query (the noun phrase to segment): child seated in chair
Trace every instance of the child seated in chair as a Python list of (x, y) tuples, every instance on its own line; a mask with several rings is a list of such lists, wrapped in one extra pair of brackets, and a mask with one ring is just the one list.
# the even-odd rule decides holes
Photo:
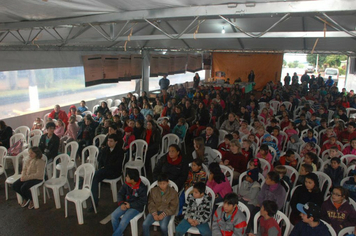
[(303, 138), (303, 140), (305, 143), (314, 142), (312, 143), (317, 143), (317, 141), (315, 137), (314, 138), (314, 133), (313, 129), (309, 129), (307, 132), (307, 136)]
[(177, 135), (179, 137), (180, 141), (184, 141), (183, 140), (187, 130), (185, 125), (183, 125), (187, 122), (186, 121), (184, 118), (179, 118), (178, 121), (177, 125), (173, 128), (172, 133)]
[(287, 149), (290, 149), (294, 151), (295, 152), (299, 152), (300, 146), (304, 143), (298, 138), (300, 137), (296, 134), (295, 134), (290, 137), (290, 141), (287, 144)]
[(304, 161), (301, 163), (303, 164), (305, 163), (311, 165), (313, 167), (313, 171), (317, 171), (317, 167), (315, 163), (316, 162), (318, 158), (316, 154), (311, 152), (309, 152), (305, 154)]
[(330, 164), (328, 164), (324, 170), (321, 170), (331, 178), (332, 182), (332, 187), (336, 187), (340, 186), (340, 183), (343, 178), (344, 170), (340, 165), (341, 161), (340, 158), (334, 157), (331, 160)]
[(252, 142), (250, 140), (246, 139), (244, 139), (242, 143), (241, 153), (245, 156), (246, 160), (250, 161), (252, 159), (254, 154), (253, 153), (253, 149), (250, 147), (252, 146)]
[(290, 177), (285, 174), (287, 174), (287, 170), (285, 166), (283, 165), (277, 165), (274, 170), (278, 175), (279, 173), (279, 176), (282, 181), (281, 182), (283, 186), (285, 184), (282, 182), (285, 181), (288, 185), (289, 189), (291, 189), (292, 185), (291, 181), (293, 181), (289, 178)]
[(296, 185), (296, 186), (299, 185), (303, 185), (305, 182), (305, 176), (308, 174), (313, 172), (313, 168), (312, 165), (310, 165), (305, 163), (301, 165), (298, 179)]
[(259, 169), (257, 168), (253, 168), (255, 169), (248, 170), (245, 178), (242, 182), (238, 192), (239, 200), (242, 202), (252, 211), (258, 203), (258, 201), (257, 197), (261, 189), (261, 185), (258, 181), (259, 173)]
[(127, 169), (125, 181), (118, 193), (118, 208), (112, 213), (111, 218), (114, 234), (113, 232), (113, 236), (122, 236), (124, 231), (131, 220), (137, 215), (144, 210), (144, 207), (147, 203), (147, 187), (141, 180), (138, 170), (131, 169)]
[(176, 190), (169, 186), (169, 180), (167, 174), (160, 174), (157, 179), (158, 186), (152, 188), (149, 196), (148, 203), (148, 210), (149, 214), (147, 215), (146, 219), (143, 223), (143, 235), (146, 236), (150, 235), (150, 227), (155, 221), (159, 221), (161, 231), (161, 235), (168, 236), (168, 225), (172, 215), (175, 215), (178, 207), (178, 194)]
[[(260, 236), (272, 236), (272, 235), (276, 236), (280, 236), (281, 234), (281, 230), (278, 223), (277, 222), (274, 218), (274, 216), (277, 212), (278, 211), (278, 207), (276, 203), (273, 201), (267, 200), (262, 203), (262, 205), (260, 211), (261, 216), (262, 216), (259, 220), (259, 226), (257, 231), (257, 235)], [(255, 234), (249, 233), (248, 236), (255, 236)]]
[[(170, 133), (170, 126), (168, 124), (168, 120), (169, 119), (165, 118), (163, 119), (161, 124), (158, 125), (161, 126), (163, 130), (162, 137), (169, 133)], [(179, 124), (179, 119), (178, 122)]]
[(211, 236), (212, 234), (211, 230), (208, 223), (210, 219), (210, 215), (212, 210), (211, 207), (211, 197), (205, 193), (206, 187), (205, 183), (201, 182), (198, 182), (194, 184), (192, 193), (188, 195), (186, 203), (184, 204), (183, 211), (184, 218), (179, 224), (176, 228), (176, 236), (182, 236), (188, 231), (190, 227), (194, 227), (198, 228), (199, 232), (202, 236)]
[(317, 152), (316, 148), (315, 147), (315, 143), (311, 142), (306, 143), (305, 145), (300, 152), (300, 157), (304, 157), (306, 153), (311, 152), (316, 154)]
[(295, 154), (293, 150), (287, 150), (286, 154), (280, 157), (280, 160), (277, 162), (275, 163), (278, 165), (286, 165), (294, 167), (296, 170), (297, 166), (297, 160), (295, 158)]
[(229, 152), (230, 152), (230, 142), (233, 138), (233, 135), (231, 134), (226, 134), (224, 138), (224, 143), (223, 141), (220, 145), (219, 143), (218, 150), (222, 155), (223, 159), (224, 158), (226, 153)]
[(225, 196), (223, 201), (223, 205), (218, 207), (218, 208), (215, 212), (213, 217), (212, 232), (213, 235), (229, 235), (240, 236), (245, 235), (246, 225), (247, 227), (246, 217), (238, 207), (238, 197), (236, 193), (230, 193)]

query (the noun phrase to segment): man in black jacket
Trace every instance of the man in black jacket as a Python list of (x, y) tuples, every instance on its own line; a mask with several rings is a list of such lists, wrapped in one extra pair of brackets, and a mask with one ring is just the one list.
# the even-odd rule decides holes
[[(92, 187), (92, 192), (95, 204), (98, 206), (98, 189), (99, 183), (106, 179), (113, 179), (117, 178), (121, 175), (122, 171), (122, 164), (124, 156), (124, 152), (122, 148), (122, 139), (115, 134), (108, 135), (107, 147), (103, 149), (101, 166), (99, 168), (95, 173), (93, 180)], [(91, 209), (88, 210), (91, 211)]]
[(54, 123), (52, 122), (48, 122), (46, 125), (46, 127), (47, 133), (42, 135), (40, 139), (39, 146), (39, 147), (44, 155), (46, 155), (48, 162), (48, 163), (55, 158), (58, 154), (60, 140), (59, 137), (54, 134), (55, 127), (56, 127)]

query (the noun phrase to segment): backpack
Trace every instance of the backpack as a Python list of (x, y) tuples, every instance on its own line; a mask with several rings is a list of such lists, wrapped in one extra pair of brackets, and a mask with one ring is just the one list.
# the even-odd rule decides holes
[(22, 140), (19, 140), (13, 144), (7, 151), (9, 156), (17, 156), (22, 150), (23, 144)]

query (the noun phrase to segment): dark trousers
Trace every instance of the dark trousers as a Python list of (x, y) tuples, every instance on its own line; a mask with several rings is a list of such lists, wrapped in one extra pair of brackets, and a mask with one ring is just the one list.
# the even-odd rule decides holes
[(43, 181), (37, 179), (29, 180), (22, 182), (20, 179), (15, 182), (14, 181), (13, 187), (14, 191), (15, 191), (21, 195), (23, 199), (28, 200), (28, 199), (32, 200), (32, 197), (30, 189), (33, 186)]
[(98, 205), (98, 199), (99, 183), (103, 181), (105, 179), (114, 179), (119, 177), (121, 173), (121, 170), (120, 172), (116, 172), (112, 170), (108, 170), (108, 169), (103, 168), (98, 170), (95, 173), (92, 184), (92, 188), (91, 188), (95, 204)]

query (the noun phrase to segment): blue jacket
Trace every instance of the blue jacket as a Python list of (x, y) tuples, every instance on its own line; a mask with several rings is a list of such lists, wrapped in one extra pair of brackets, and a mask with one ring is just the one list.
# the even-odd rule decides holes
[(329, 231), (327, 227), (324, 223), (320, 221), (320, 224), (316, 227), (313, 228), (308, 224), (301, 221), (300, 222), (296, 224), (291, 233), (290, 236), (328, 236), (330, 235)]
[(133, 186), (125, 182), (122, 186), (118, 193), (118, 205), (121, 206), (124, 202), (128, 202), (130, 204), (130, 208), (136, 209), (140, 212), (142, 212), (144, 208), (145, 205), (147, 205), (147, 187), (140, 179), (137, 184)]

